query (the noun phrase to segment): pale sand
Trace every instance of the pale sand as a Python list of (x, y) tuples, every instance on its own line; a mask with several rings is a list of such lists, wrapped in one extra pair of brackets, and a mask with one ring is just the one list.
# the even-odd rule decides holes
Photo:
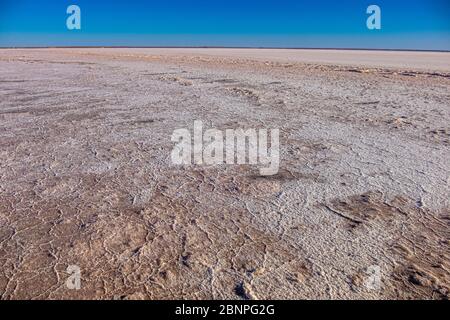
[[(416, 298), (444, 299), (449, 297), (450, 71), (450, 53), (356, 51), (228, 49), (43, 49), (39, 50), (0, 50), (0, 294), (3, 299), (33, 298), (168, 299), (183, 298), (264, 299), (335, 298), (339, 299)], [(203, 120), (209, 128), (280, 128), (281, 164), (279, 175), (261, 178), (255, 166), (194, 166), (183, 168), (170, 164), (171, 134), (176, 128), (192, 128), (193, 120)], [(68, 264), (81, 267), (81, 290), (69, 290), (66, 286)], [(380, 267), (381, 287), (367, 287), (367, 268)]]

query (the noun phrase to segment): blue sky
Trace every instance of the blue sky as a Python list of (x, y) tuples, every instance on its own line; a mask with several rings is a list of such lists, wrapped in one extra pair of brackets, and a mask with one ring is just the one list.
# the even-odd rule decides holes
[[(303, 47), (348, 48), (450, 50), (450, 0), (376, 0), (372, 1), (354, 0), (330, 1), (326, 0), (239, 0), (185, 0), (145, 1), (129, 0), (125, 1), (103, 0), (0, 0), (0, 46), (209, 46)], [(368, 30), (366, 26), (366, 7), (376, 3), (381, 9), (382, 30)], [(81, 7), (81, 30), (67, 30), (66, 25), (66, 9), (71, 3)]]

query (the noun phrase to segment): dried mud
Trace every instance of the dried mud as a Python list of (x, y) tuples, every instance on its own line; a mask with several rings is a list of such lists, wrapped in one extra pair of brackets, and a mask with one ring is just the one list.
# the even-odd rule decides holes
[[(0, 50), (0, 298), (4, 299), (393, 299), (449, 299), (450, 141), (450, 82), (448, 69), (401, 68), (280, 61), (272, 57), (253, 59), (226, 51), (220, 56), (188, 51), (164, 54), (160, 49), (39, 49), (33, 50)], [(193, 120), (202, 120), (207, 128), (280, 128), (280, 173), (267, 177), (259, 176), (257, 165), (175, 166), (170, 160), (172, 130), (193, 127)], [(66, 286), (68, 265), (81, 267), (81, 288), (73, 291)], [(375, 289), (366, 285), (370, 266), (380, 267), (380, 285)]]

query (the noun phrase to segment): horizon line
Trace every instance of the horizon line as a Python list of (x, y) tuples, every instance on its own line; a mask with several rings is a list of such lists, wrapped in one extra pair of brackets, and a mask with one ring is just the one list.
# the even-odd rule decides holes
[(288, 47), (256, 46), (0, 46), (0, 49), (59, 49), (57, 48), (66, 49), (76, 49), (83, 48), (81, 49), (94, 48), (104, 48), (111, 49), (115, 48), (122, 49), (130, 48), (155, 49), (188, 49), (273, 49), (296, 50), (341, 50), (372, 51), (396, 51), (419, 52), (441, 52), (448, 53), (450, 50), (440, 49), (409, 49), (395, 48), (397, 49), (389, 48), (348, 48), (350, 47), (342, 48), (318, 47)]

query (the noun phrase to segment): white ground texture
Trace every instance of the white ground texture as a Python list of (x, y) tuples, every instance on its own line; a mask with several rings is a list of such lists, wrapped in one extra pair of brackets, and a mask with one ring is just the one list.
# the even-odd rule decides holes
[[(5, 49), (0, 51), (0, 291), (1, 299), (449, 299), (450, 186), (450, 53), (355, 51), (206, 49)], [(275, 176), (263, 177), (255, 165), (178, 166), (171, 163), (172, 133), (177, 128), (192, 129), (194, 120), (202, 120), (206, 129), (280, 128), (280, 171)], [(67, 266), (79, 266), (82, 284), (79, 290), (67, 287)]]

